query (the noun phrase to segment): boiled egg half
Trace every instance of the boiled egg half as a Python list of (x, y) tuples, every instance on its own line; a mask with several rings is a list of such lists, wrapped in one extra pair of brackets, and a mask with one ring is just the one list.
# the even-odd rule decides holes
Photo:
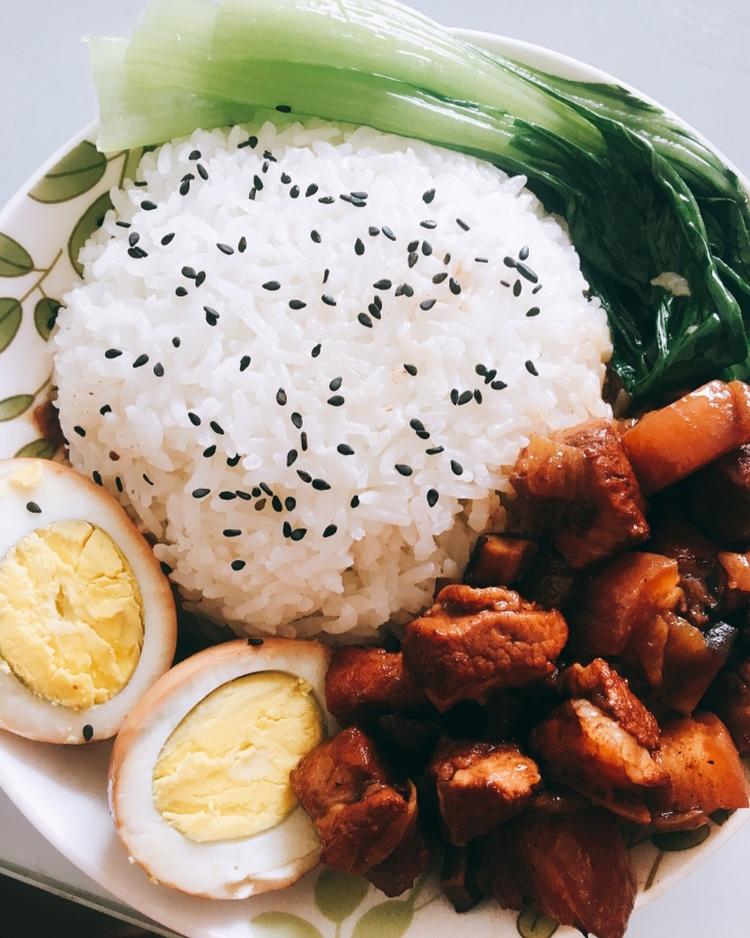
[(148, 688), (171, 666), (176, 639), (176, 613), (171, 589), (150, 547), (113, 497), (71, 469), (44, 459), (0, 459), (0, 728), (31, 739), (55, 743), (81, 743), (112, 737)]
[(150, 689), (126, 720), (113, 748), (109, 780), (110, 806), (117, 830), (130, 856), (155, 881), (190, 894), (219, 899), (237, 899), (290, 885), (318, 863), (319, 846), (315, 828), (292, 794), (290, 773), (334, 728), (325, 706), (324, 684), (330, 651), (315, 641), (258, 638), (228, 642), (199, 653), (176, 666)]

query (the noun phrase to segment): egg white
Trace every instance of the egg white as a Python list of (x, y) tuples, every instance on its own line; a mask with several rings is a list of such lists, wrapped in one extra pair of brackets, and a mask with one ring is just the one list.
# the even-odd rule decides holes
[[(146, 691), (171, 666), (176, 646), (176, 610), (170, 586), (148, 544), (113, 497), (70, 468), (46, 460), (10, 459), (0, 461), (0, 481), (21, 472), (27, 478), (37, 477), (34, 484), (8, 485), (0, 497), (0, 558), (4, 557), (22, 538), (34, 531), (60, 521), (86, 521), (106, 532), (127, 560), (141, 592), (144, 630), (143, 646), (136, 666), (127, 684), (107, 702), (78, 710), (45, 700), (26, 687), (0, 659), (0, 728), (30, 739), (54, 743), (78, 744), (112, 737)], [(42, 510), (33, 514), (26, 507), (31, 500)], [(92, 731), (84, 736), (84, 727), (90, 727)]]
[(277, 826), (246, 838), (201, 844), (190, 840), (169, 824), (155, 807), (152, 788), (154, 768), (165, 743), (184, 717), (211, 692), (234, 679), (262, 671), (281, 671), (304, 679), (311, 687), (322, 715), (324, 735), (332, 733), (336, 727), (326, 708), (324, 685), (331, 651), (317, 642), (271, 638), (252, 646), (245, 640), (231, 641), (199, 653), (176, 666), (152, 687), (123, 725), (113, 750), (109, 776), (110, 809), (119, 835), (131, 857), (154, 881), (190, 894), (214, 899), (239, 899), (290, 885), (318, 863), (320, 845), (312, 822), (299, 805)]

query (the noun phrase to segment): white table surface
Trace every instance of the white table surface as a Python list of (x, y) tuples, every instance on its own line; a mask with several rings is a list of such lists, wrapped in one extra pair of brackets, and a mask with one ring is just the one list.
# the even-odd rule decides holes
[[(413, 5), (449, 25), (493, 31), (554, 48), (603, 68), (661, 101), (698, 128), (746, 172), (750, 173), (750, 127), (745, 97), (750, 86), (750, 3), (746, 0), (488, 0), (413, 0)], [(88, 34), (120, 34), (133, 23), (146, 0), (0, 0), (0, 175), (0, 205), (42, 161), (96, 113), (81, 36)], [(627, 938), (703, 938), (707, 935), (742, 936), (750, 934), (750, 896), (746, 871), (750, 863), (750, 823), (723, 850), (671, 892), (634, 916)], [(102, 889), (75, 869), (35, 832), (0, 792), (0, 869), (128, 918), (129, 913)]]

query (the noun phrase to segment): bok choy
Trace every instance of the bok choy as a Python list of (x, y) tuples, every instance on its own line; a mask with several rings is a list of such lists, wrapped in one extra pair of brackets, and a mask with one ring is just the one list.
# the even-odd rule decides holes
[(746, 195), (735, 174), (701, 141), (661, 109), (619, 87), (568, 81), (524, 66), (456, 38), (430, 20), (392, 0), (223, 0), (154, 0), (129, 45), (96, 45), (92, 48), (101, 114), (100, 148), (107, 150), (156, 143), (198, 127), (247, 120), (257, 111), (268, 111), (282, 105), (294, 114), (367, 125), (465, 152), (492, 161), (509, 173), (523, 173), (547, 209), (565, 216), (588, 283), (607, 309), (614, 342), (613, 369), (637, 402), (723, 374), (750, 378), (746, 324), (750, 322), (750, 214)]

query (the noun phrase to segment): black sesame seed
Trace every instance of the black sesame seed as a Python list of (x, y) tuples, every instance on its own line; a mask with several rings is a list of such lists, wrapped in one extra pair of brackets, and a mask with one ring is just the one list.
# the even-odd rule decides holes
[(291, 421), (294, 426), (298, 429), (300, 429), (303, 423), (303, 419), (300, 413), (296, 412), (291, 413)]
[(172, 344), (174, 348), (179, 348), (181, 344), (181, 339), (176, 336), (172, 338)]
[(352, 447), (347, 444), (337, 444), (337, 451), (342, 455), (346, 456), (353, 455), (355, 451)]
[(273, 510), (279, 513), (283, 511), (283, 506), (281, 500), (278, 496), (274, 495), (271, 502)]
[(336, 300), (329, 294), (323, 294), (321, 297), (321, 301), (326, 305), (331, 306), (336, 306)]
[(247, 247), (247, 240), (245, 236), (241, 236), (238, 242), (238, 250), (240, 253), (244, 253)]
[(316, 194), (319, 189), (318, 185), (313, 183), (308, 186), (305, 191), (305, 196), (310, 197)]
[(374, 319), (381, 320), (382, 316), (380, 308), (374, 303), (370, 303), (368, 306), (368, 311)]
[(282, 529), (283, 537), (288, 538), (291, 536), (292, 530), (290, 523), (286, 520), (283, 524)]
[(330, 524), (324, 529), (323, 533), (323, 537), (326, 538), (333, 536), (337, 531), (337, 526), (334, 524)]
[(482, 394), (480, 389), (474, 389), (473, 396), (476, 403), (481, 404), (483, 400)]
[(535, 271), (534, 271), (524, 263), (518, 263), (516, 266), (518, 273), (528, 281), (535, 284), (538, 283), (538, 276)]
[(412, 418), (409, 422), (410, 427), (417, 432), (424, 431), (425, 428), (423, 422), (416, 418)]
[(242, 490), (236, 490), (236, 494), (239, 499), (246, 501), (250, 501), (252, 497), (251, 494)]
[(292, 109), (291, 106), (284, 104), (280, 104), (275, 107), (276, 111), (283, 113), (290, 113)]
[(457, 400), (457, 405), (460, 406), (464, 405), (472, 399), (473, 395), (471, 391), (467, 390), (461, 392)]
[(206, 275), (205, 271), (200, 271), (197, 275), (195, 281), (195, 286), (200, 287), (204, 283), (206, 279)]
[(274, 493), (268, 484), (264, 482), (260, 482), (260, 487), (263, 492), (270, 497), (272, 497)]
[(140, 234), (137, 232), (131, 232), (128, 238), (128, 242), (131, 247), (133, 247), (137, 244), (140, 239)]
[(286, 463), (287, 467), (291, 467), (297, 459), (298, 455), (298, 451), (294, 449), (290, 449), (287, 454), (286, 459)]
[(383, 303), (381, 298), (379, 296), (375, 295), (373, 298), (373, 302), (376, 307), (380, 310), (382, 310)]
[(322, 239), (320, 234), (317, 230), (313, 229), (310, 233), (311, 240), (317, 244), (321, 243)]
[(487, 374), (487, 369), (485, 365), (480, 363), (475, 366), (475, 371), (477, 375), (483, 376)]
[[(227, 458), (226, 462), (228, 467), (232, 468), (236, 467), (239, 463), (240, 459), (240, 454), (236, 454), (233, 456)], [(239, 492), (238, 494), (241, 498), (242, 497)]]
[(217, 247), (219, 251), (226, 255), (230, 255), (234, 254), (234, 248), (229, 245), (225, 243), (217, 243)]
[(100, 415), (104, 416), (107, 414), (112, 412), (112, 407), (108, 404), (104, 404), (99, 410)]
[(312, 485), (313, 489), (320, 491), (325, 491), (330, 490), (331, 486), (328, 482), (322, 479), (317, 478), (312, 480)]
[(416, 366), (412, 364), (408, 363), (404, 363), (403, 366), (404, 370), (411, 376), (417, 376), (418, 370)]
[(124, 488), (122, 480), (119, 476), (115, 476), (115, 485), (117, 489), (118, 492), (122, 493), (124, 490)]
[(185, 196), (189, 193), (190, 189), (190, 179), (186, 179), (181, 182), (178, 192), (179, 190), (180, 195)]
[(82, 729), (82, 736), (85, 742), (89, 742), (93, 739), (94, 731), (93, 726), (89, 724), (85, 724)]
[(360, 238), (356, 238), (354, 245), (354, 251), (356, 255), (361, 256), (365, 253), (365, 248), (364, 244)]
[(359, 323), (367, 328), (372, 328), (373, 324), (371, 319), (365, 312), (360, 312), (357, 317)]
[(146, 364), (149, 360), (149, 356), (145, 353), (141, 353), (134, 361), (132, 365), (133, 368), (137, 368), (141, 367)]
[(304, 482), (309, 484), (312, 480), (312, 476), (307, 472), (303, 470), (297, 470), (297, 474), (300, 479)]
[(424, 220), (420, 222), (420, 226), (428, 230), (434, 230), (437, 226), (437, 221), (429, 219), (428, 220)]
[(411, 476), (413, 471), (412, 467), (406, 464), (395, 464), (394, 469), (401, 475), (405, 477)]
[(147, 257), (148, 255), (146, 251), (139, 247), (130, 247), (127, 252), (130, 257), (134, 259), (141, 259)]
[(290, 535), (291, 540), (296, 542), (302, 540), (305, 536), (308, 530), (304, 528), (299, 528), (292, 531)]
[(299, 186), (295, 184), (291, 188), (289, 192), (290, 198), (294, 199), (298, 198), (300, 194), (300, 190)]
[(307, 434), (304, 430), (300, 435), (300, 445), (303, 452), (306, 452), (308, 448), (308, 439)]
[(92, 473), (92, 478), (95, 483), (99, 486), (103, 485), (101, 474), (95, 469)]
[(242, 533), (240, 529), (224, 529), (222, 533), (225, 537), (229, 538), (238, 537)]
[(367, 199), (368, 197), (368, 193), (364, 191), (352, 191), (350, 194), (352, 198), (360, 200)]
[(436, 300), (432, 298), (424, 300), (420, 303), (420, 309), (424, 311), (428, 311), (433, 308), (436, 303)]
[(514, 297), (520, 296), (522, 291), (522, 285), (520, 279), (517, 279), (513, 286), (513, 293)]
[(487, 371), (485, 377), (485, 384), (490, 384), (495, 378), (497, 374), (497, 369), (492, 369)]
[(252, 489), (252, 496), (256, 498), (257, 498), (261, 495), (261, 491), (260, 487), (257, 486)]
[(204, 166), (199, 163), (196, 168), (198, 173), (204, 181), (208, 180), (209, 176), (208, 172)]
[(507, 384), (503, 381), (498, 379), (498, 380), (492, 382), (490, 387), (494, 390), (501, 390), (506, 388)]
[(212, 420), (209, 425), (214, 432), (220, 435), (224, 435), (224, 430), (218, 422)]
[(105, 359), (115, 359), (121, 356), (124, 353), (120, 350), (115, 348), (111, 348), (105, 351)]
[(276, 401), (279, 406), (285, 406), (288, 400), (286, 392), (283, 388), (279, 388), (276, 393)]
[(474, 259), (476, 263), (488, 263), (488, 258), (482, 257), (475, 257)]
[(40, 514), (42, 510), (38, 504), (34, 501), (30, 501), (26, 503), (26, 508), (28, 512), (35, 514)]
[(224, 501), (228, 501), (235, 500), (237, 496), (235, 491), (230, 491), (226, 490), (219, 493), (219, 498)]
[(203, 457), (208, 458), (212, 457), (216, 452), (217, 448), (216, 445), (211, 445), (205, 449), (202, 454)]
[(267, 502), (267, 498), (261, 498), (255, 503), (254, 507), (256, 511), (262, 511), (265, 507)]
[(242, 570), (246, 565), (246, 561), (239, 559), (237, 559), (231, 562), (231, 569), (238, 572)]
[(410, 269), (414, 267), (418, 260), (418, 256), (416, 252), (411, 252), (408, 256), (408, 266)]
[(343, 378), (341, 376), (337, 376), (329, 382), (329, 388), (331, 391), (335, 391), (339, 390), (343, 382)]
[(261, 191), (263, 188), (263, 182), (261, 178), (255, 173), (253, 180), (254, 187), (256, 191)]
[(248, 199), (254, 201), (256, 197), (256, 192), (258, 191), (254, 188), (252, 188), (248, 194)]
[(377, 236), (380, 232), (380, 228), (376, 226), (369, 226), (368, 229), (368, 234), (373, 237)]
[(287, 511), (293, 511), (296, 506), (296, 499), (291, 496), (287, 496), (284, 501), (284, 505)]
[(458, 389), (453, 388), (450, 393), (450, 397), (452, 404), (456, 405), (458, 403), (459, 395)]
[(191, 493), (193, 498), (198, 499), (202, 499), (210, 494), (210, 488), (197, 488)]
[(216, 326), (219, 319), (219, 313), (214, 309), (212, 307), (204, 306), (204, 309), (206, 321), (210, 326)]
[(202, 155), (200, 151), (196, 149), (192, 151), (191, 152), (188, 158), (193, 161), (200, 159)]
[(154, 366), (153, 371), (154, 375), (160, 378), (164, 376), (165, 372), (164, 366), (161, 362), (157, 362)]
[(280, 282), (273, 280), (266, 282), (262, 284), (263, 289), (273, 292), (274, 291), (278, 291), (280, 288)]
[(528, 259), (530, 252), (529, 246), (523, 246), (519, 252), (519, 260), (524, 261)]
[(517, 263), (515, 259), (509, 256), (504, 256), (503, 261), (504, 265), (509, 268), (515, 268)]
[(382, 226), (382, 231), (385, 237), (392, 241), (397, 241), (396, 236), (390, 227), (386, 225)]
[(431, 204), (435, 196), (436, 191), (433, 187), (422, 194), (422, 199), (425, 204)]
[(530, 359), (525, 362), (525, 367), (528, 372), (533, 376), (539, 376), (539, 372), (534, 364)]
[(186, 288), (182, 286), (178, 286), (175, 290), (175, 296), (182, 297), (187, 296), (188, 292)]
[(413, 297), (414, 293), (413, 287), (407, 283), (403, 283), (395, 289), (395, 296), (402, 296)]
[(532, 295), (536, 295), (542, 288), (542, 284), (539, 284), (533, 288), (531, 292), (532, 292)]
[(327, 283), (329, 277), (330, 271), (327, 267), (324, 271), (322, 282), (325, 284)]
[(422, 243), (421, 249), (424, 256), (428, 256), (432, 255), (433, 251), (433, 247), (432, 247), (431, 243), (425, 240)]
[(540, 311), (540, 308), (535, 306), (530, 308), (525, 315), (530, 318), (539, 315)]
[(131, 223), (123, 221), (116, 221), (115, 224), (120, 227), (127, 229), (131, 227)]
[(458, 476), (462, 475), (464, 470), (461, 464), (455, 460), (450, 460), (450, 466), (453, 473)]
[(328, 399), (327, 402), (330, 405), (336, 407), (342, 406), (345, 402), (345, 398), (341, 395), (334, 395)]
[(450, 278), (449, 285), (450, 292), (454, 295), (459, 295), (461, 292), (461, 286), (454, 278)]
[(331, 204), (335, 202), (335, 198), (332, 196), (326, 196), (318, 199), (319, 203), (324, 204)]
[(460, 218), (456, 218), (456, 222), (461, 229), (465, 231), (469, 231), (470, 230), (470, 226), (464, 221)]
[(445, 281), (448, 277), (448, 272), (441, 272), (434, 275), (432, 279), (433, 284), (439, 284)]
[(449, 252), (444, 255), (443, 259), (443, 263), (446, 265), (450, 264), (451, 259), (451, 255)]
[(321, 351), (321, 344), (316, 344), (311, 351), (311, 356), (314, 358), (318, 357)]
[(351, 508), (355, 508), (359, 506), (360, 502), (359, 496), (358, 495), (354, 495), (350, 501), (350, 506)]
[(157, 204), (149, 200), (145, 200), (147, 201), (142, 202), (140, 207), (146, 211), (151, 211), (157, 209)]
[(392, 286), (392, 282), (388, 279), (384, 278), (377, 281), (373, 284), (374, 288), (378, 290), (389, 290)]
[(296, 311), (305, 308), (307, 304), (299, 299), (293, 299), (289, 301), (289, 308)]
[(248, 355), (246, 355), (241, 357), (240, 364), (240, 369), (239, 367), (240, 372), (244, 372), (251, 364), (251, 357)]
[(86, 436), (86, 432), (84, 428), (78, 425), (77, 425), (73, 428), (75, 433), (81, 437), (85, 437)]
[(283, 172), (280, 177), (282, 184), (286, 185), (292, 182), (292, 177), (287, 174), (288, 173)]
[(436, 489), (432, 488), (427, 491), (426, 498), (429, 507), (433, 507), (437, 504), (439, 497), (439, 493)]
[(432, 447), (425, 450), (426, 455), (436, 455), (440, 454), (445, 451), (443, 446), (435, 446), (437, 447)]
[(251, 637), (246, 640), (249, 646), (256, 647), (261, 647), (264, 643), (264, 639), (257, 637)]

